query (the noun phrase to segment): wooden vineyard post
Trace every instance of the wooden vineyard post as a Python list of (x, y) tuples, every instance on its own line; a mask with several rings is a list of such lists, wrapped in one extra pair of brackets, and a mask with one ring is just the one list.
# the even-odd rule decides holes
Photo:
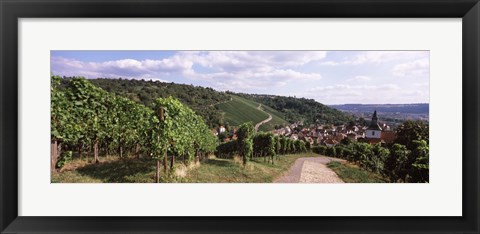
[(51, 172), (55, 173), (56, 171), (57, 154), (57, 142), (56, 140), (51, 142)]
[(156, 183), (159, 183), (160, 179), (160, 160), (157, 159), (156, 172)]
[(94, 143), (94, 163), (99, 163), (98, 152), (98, 141), (97, 139)]
[[(156, 175), (156, 182), (159, 183), (160, 179), (160, 161), (157, 157)], [(164, 120), (164, 111), (163, 107), (161, 107), (159, 113), (159, 119), (162, 123)], [(164, 164), (165, 174), (167, 173), (166, 162), (165, 160)], [(166, 155), (163, 157), (166, 158)]]
[(138, 159), (140, 156), (140, 145), (138, 142), (136, 145), (135, 153), (135, 157)]

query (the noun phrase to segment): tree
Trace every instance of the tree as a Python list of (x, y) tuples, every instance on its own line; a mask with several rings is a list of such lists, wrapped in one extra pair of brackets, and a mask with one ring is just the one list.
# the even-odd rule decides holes
[(373, 156), (374, 157), (370, 158), (371, 163), (369, 164), (371, 165), (370, 168), (373, 172), (380, 173), (382, 172), (384, 167), (384, 163), (387, 157), (389, 156), (390, 152), (387, 148), (380, 146), (382, 145), (378, 143), (374, 145), (373, 146), (372, 148)]
[(251, 157), (253, 150), (253, 142), (252, 140), (254, 132), (254, 128), (253, 123), (249, 122), (241, 125), (237, 131), (237, 135), (238, 139), (237, 141), (239, 146), (238, 146), (240, 154), (243, 160), (243, 164), (246, 165), (246, 164)]
[(406, 178), (408, 174), (408, 160), (410, 152), (406, 146), (396, 143), (395, 143), (390, 150), (390, 154), (385, 161), (384, 174), (389, 177), (391, 182), (397, 182), (400, 178), (406, 183)]
[(414, 121), (408, 120), (401, 125), (396, 129), (396, 133), (397, 139), (396, 137), (395, 143), (401, 144), (406, 146), (408, 150), (413, 150), (415, 147), (415, 143), (412, 141), (419, 140), (425, 140), (428, 145), (429, 139), (429, 126), (427, 122), (418, 120)]
[(425, 140), (421, 140), (419, 141), (413, 141), (415, 146), (412, 152), (409, 160), (412, 162), (411, 167), (409, 174), (409, 182), (416, 182), (414, 183), (423, 182), (429, 182), (429, 146)]

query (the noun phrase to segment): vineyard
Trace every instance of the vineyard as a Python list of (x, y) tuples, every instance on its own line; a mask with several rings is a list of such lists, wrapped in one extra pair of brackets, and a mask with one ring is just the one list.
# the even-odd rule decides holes
[[(100, 170), (96, 165), (106, 161), (112, 165), (119, 162), (118, 167), (109, 170), (116, 171), (125, 168), (133, 170), (140, 164), (148, 163), (155, 167), (155, 182), (161, 182), (174, 173), (178, 162), (186, 166), (196, 164), (207, 159), (209, 155), (215, 155), (219, 158), (230, 158), (237, 157), (241, 159), (241, 163), (245, 167), (250, 160), (262, 158), (272, 164), (276, 161), (282, 164), (281, 155), (301, 153), (306, 152), (309, 147), (302, 141), (275, 136), (271, 133), (256, 133), (252, 123), (248, 122), (240, 125), (236, 133), (237, 139), (220, 144), (217, 138), (212, 133), (202, 117), (173, 97), (156, 98), (149, 107), (124, 97), (106, 91), (94, 85), (84, 78), (71, 78), (64, 80), (56, 76), (51, 76), (51, 169), (53, 174), (58, 173), (72, 158), (81, 159), (93, 166), (82, 165), (86, 168)], [(123, 161), (117, 162), (111, 159), (118, 158)], [(89, 155), (94, 155), (90, 160)], [(163, 175), (161, 179), (161, 170)]]
[(132, 154), (138, 157), (142, 154), (147, 155), (156, 162), (157, 174), (157, 183), (159, 180), (160, 167), (162, 161), (165, 175), (172, 169), (176, 158), (188, 163), (201, 158), (214, 151), (216, 146), (216, 139), (202, 119), (189, 108), (172, 98), (160, 98), (155, 100), (155, 104), (153, 110), (131, 100), (107, 92), (93, 85), (83, 78), (71, 79), (65, 87), (59, 89), (60, 77), (52, 77), (51, 98), (51, 167), (53, 171), (62, 166), (63, 162), (70, 158), (75, 149), (81, 158), (84, 151), (93, 152), (93, 163), (98, 163), (100, 153), (108, 157), (113, 154), (117, 155), (121, 158), (128, 154)]

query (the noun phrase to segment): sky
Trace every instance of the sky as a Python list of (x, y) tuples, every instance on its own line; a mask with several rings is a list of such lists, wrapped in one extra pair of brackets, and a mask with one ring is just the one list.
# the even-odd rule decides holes
[(388, 104), (429, 103), (429, 51), (51, 51), (51, 74), (63, 76), (82, 76), (88, 78), (114, 78), (155, 80), (215, 88), (219, 91), (227, 91), (257, 94), (267, 94), (310, 98), (325, 104)]

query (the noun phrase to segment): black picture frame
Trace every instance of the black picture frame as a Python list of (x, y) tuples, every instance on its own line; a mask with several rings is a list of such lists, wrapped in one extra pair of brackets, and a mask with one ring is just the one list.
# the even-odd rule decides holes
[[(480, 8), (478, 0), (255, 0), (124, 0), (114, 1), (102, 0), (98, 1), (90, 0), (0, 0), (1, 27), (0, 90), (0, 227), (0, 233), (178, 233), (351, 233), (371, 233), (375, 232), (388, 233), (433, 233), (437, 232), (460, 233), (479, 233), (479, 136), (479, 124)], [(457, 217), (30, 217), (18, 216), (18, 164), (17, 160), (18, 150), (18, 28), (17, 19), (22, 18), (51, 18), (63, 17), (69, 18), (84, 17), (92, 18), (123, 17), (208, 17), (221, 18), (225, 17), (256, 18), (324, 17), (347, 18), (359, 17), (380, 18), (462, 18), (463, 62), (462, 92), (463, 104), (462, 122), (463, 184), (463, 217)]]

